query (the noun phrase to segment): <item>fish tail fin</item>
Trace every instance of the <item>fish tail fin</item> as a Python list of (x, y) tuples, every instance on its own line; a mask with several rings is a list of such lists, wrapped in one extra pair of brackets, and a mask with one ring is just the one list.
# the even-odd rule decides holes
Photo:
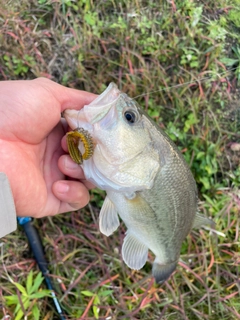
[(155, 279), (156, 283), (160, 284), (167, 280), (171, 275), (176, 268), (177, 266), (178, 261), (175, 261), (171, 263), (165, 264), (161, 264), (155, 260), (153, 264), (152, 273)]
[(215, 223), (214, 221), (210, 219), (205, 217), (202, 215), (198, 213), (197, 212), (193, 223), (193, 228), (201, 228), (202, 226), (209, 225), (213, 228), (215, 227)]

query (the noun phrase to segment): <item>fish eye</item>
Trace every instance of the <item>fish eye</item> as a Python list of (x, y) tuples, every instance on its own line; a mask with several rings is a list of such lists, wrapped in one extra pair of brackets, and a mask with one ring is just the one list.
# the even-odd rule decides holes
[(124, 112), (124, 116), (127, 122), (131, 124), (135, 123), (137, 119), (137, 117), (136, 112), (131, 110), (128, 110)]

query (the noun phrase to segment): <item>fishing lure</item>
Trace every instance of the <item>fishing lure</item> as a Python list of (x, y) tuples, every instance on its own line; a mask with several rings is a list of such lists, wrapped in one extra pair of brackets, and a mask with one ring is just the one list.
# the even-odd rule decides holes
[[(67, 144), (70, 156), (75, 163), (79, 164), (79, 165), (83, 163), (83, 160), (87, 160), (88, 159), (93, 155), (94, 147), (93, 140), (90, 134), (85, 129), (81, 128), (76, 128), (76, 129), (67, 133)], [(80, 140), (83, 144), (84, 148), (85, 149), (83, 155), (81, 152), (78, 147), (79, 146), (79, 142)]]

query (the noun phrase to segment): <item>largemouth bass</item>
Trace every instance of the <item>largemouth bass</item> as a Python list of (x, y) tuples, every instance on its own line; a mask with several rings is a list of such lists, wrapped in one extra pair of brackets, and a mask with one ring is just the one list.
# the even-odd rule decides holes
[[(165, 281), (176, 268), (180, 254), (181, 245), (193, 226), (208, 224), (209, 220), (197, 214), (197, 206), (198, 198), (196, 184), (190, 170), (181, 153), (176, 146), (151, 118), (141, 109), (135, 101), (119, 90), (115, 84), (111, 83), (107, 89), (91, 103), (80, 110), (65, 110), (64, 116), (70, 126), (76, 133), (72, 132), (69, 138), (69, 146), (71, 146), (73, 159), (77, 162), (75, 153), (77, 146), (79, 155), (90, 153), (90, 156), (83, 157), (80, 162), (87, 180), (91, 182), (100, 189), (106, 190), (107, 195), (100, 212), (99, 223), (100, 231), (107, 236), (111, 235), (119, 226), (118, 214), (125, 223), (127, 229), (122, 248), (122, 258), (130, 268), (138, 270), (144, 266), (148, 257), (148, 248), (156, 255), (152, 271), (157, 283)], [(87, 142), (91, 138), (90, 145), (94, 150), (93, 155)], [(84, 139), (84, 131), (88, 135)]]

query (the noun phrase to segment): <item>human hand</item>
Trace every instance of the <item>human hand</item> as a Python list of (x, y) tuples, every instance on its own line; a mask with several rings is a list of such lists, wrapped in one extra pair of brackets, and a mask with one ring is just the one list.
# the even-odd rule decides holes
[(79, 209), (86, 205), (90, 199), (88, 189), (90, 185), (85, 181), (81, 167), (74, 163), (67, 154), (67, 149), (64, 137), (67, 130), (67, 124), (61, 117), (61, 112), (68, 108), (79, 109), (93, 100), (97, 96), (93, 94), (64, 87), (44, 78), (34, 80), (16, 81), (0, 81), (0, 170), (7, 174), (12, 189), (17, 215), (22, 216), (42, 217)]

